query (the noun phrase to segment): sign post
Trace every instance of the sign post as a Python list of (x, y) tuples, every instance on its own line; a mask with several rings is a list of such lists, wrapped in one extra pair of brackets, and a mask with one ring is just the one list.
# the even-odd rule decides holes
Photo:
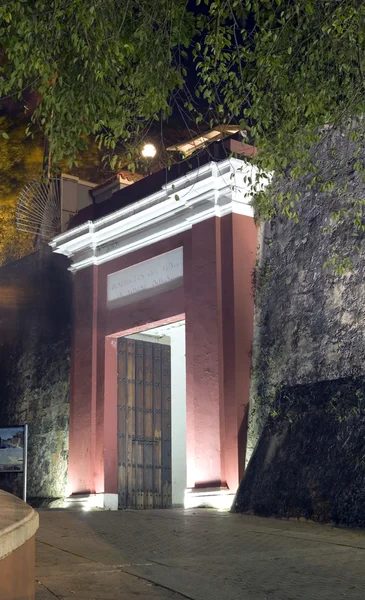
[(28, 443), (28, 426), (26, 423), (24, 426), (24, 450), (23, 457), (24, 455), (23, 464), (23, 498), (24, 502), (26, 502), (27, 492), (27, 465)]

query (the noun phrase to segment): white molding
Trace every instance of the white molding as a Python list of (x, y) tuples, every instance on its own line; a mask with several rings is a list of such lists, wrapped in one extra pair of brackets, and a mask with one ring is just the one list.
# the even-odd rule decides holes
[(94, 221), (89, 221), (54, 238), (50, 243), (53, 251), (67, 256), (72, 260), (71, 271), (76, 271), (92, 265), (98, 265), (188, 230), (195, 224), (215, 216), (220, 217), (233, 213), (253, 217), (253, 210), (251, 204), (250, 188), (246, 181), (247, 176), (256, 181), (257, 168), (237, 159), (227, 159), (219, 163), (211, 162), (165, 185), (156, 193)]

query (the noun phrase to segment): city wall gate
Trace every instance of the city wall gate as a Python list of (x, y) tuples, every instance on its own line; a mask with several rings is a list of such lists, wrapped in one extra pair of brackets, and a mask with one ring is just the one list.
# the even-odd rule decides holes
[(170, 346), (131, 339), (118, 338), (118, 505), (120, 509), (127, 508), (139, 509), (150, 508), (171, 508), (171, 371)]
[[(115, 193), (113, 202), (106, 201), (94, 221), (88, 221), (89, 213), (80, 214), (81, 224), (64, 232), (51, 242), (54, 251), (69, 257), (73, 274), (73, 328), (72, 337), (69, 454), (67, 496), (90, 494), (90, 501), (106, 508), (148, 508), (183, 504), (187, 507), (206, 505), (220, 507), (231, 503), (245, 465), (247, 413), (249, 400), (253, 314), (251, 280), (256, 258), (257, 235), (246, 177), (254, 177), (253, 166), (235, 158), (204, 164), (171, 182), (169, 176), (161, 187), (153, 185), (149, 196), (142, 195), (150, 189), (148, 181), (139, 189), (139, 182)], [(185, 446), (183, 452), (174, 410), (175, 394), (170, 415), (170, 390), (169, 349), (130, 338), (147, 330), (183, 320), (185, 324), (186, 409)]]

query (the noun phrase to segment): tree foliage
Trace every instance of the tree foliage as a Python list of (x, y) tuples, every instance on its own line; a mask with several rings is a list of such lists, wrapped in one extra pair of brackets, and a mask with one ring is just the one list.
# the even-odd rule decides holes
[(215, 0), (209, 3), (209, 18), (201, 17), (200, 28), (205, 32), (203, 44), (197, 43), (195, 53), (200, 79), (199, 92), (228, 120), (241, 120), (242, 126), (250, 126), (252, 135), (260, 152), (257, 158), (259, 166), (278, 175), (288, 171), (295, 176), (310, 168), (311, 148), (333, 128), (340, 127), (354, 119), (360, 120), (357, 131), (362, 130), (362, 117), (365, 111), (365, 3), (357, 0), (265, 0)]
[[(38, 177), (42, 170), (44, 144), (41, 136), (36, 136), (32, 138), (25, 136), (26, 123), (21, 121), (15, 122), (12, 118), (1, 116), (0, 121), (0, 129), (6, 136), (0, 136), (0, 265), (18, 259), (34, 250), (34, 237), (28, 234), (16, 230), (16, 211), (18, 195), (22, 187), (30, 181)], [(71, 174), (90, 181), (99, 182), (106, 178), (100, 165), (100, 155), (96, 145), (88, 142), (88, 146), (77, 158), (78, 166), (72, 167)]]
[(7, 135), (0, 137), (0, 265), (19, 258), (32, 251), (34, 242), (30, 236), (17, 231), (15, 220), (17, 195), (22, 186), (37, 175), (42, 168), (43, 149), (41, 139), (33, 140), (25, 137), (25, 131), (26, 125), (22, 123), (16, 125), (10, 118), (0, 117), (0, 130)]
[(182, 47), (189, 43), (193, 25), (184, 0), (127, 0), (123, 2), (115, 0), (11, 0), (0, 6), (0, 39), (4, 54), (0, 87), (0, 96), (19, 95), (26, 89), (33, 90), (40, 98), (32, 119), (47, 136), (54, 163), (67, 156), (73, 161), (78, 150), (84, 148), (86, 137), (96, 135), (101, 143), (113, 149), (118, 139), (129, 140), (142, 133), (148, 123), (161, 112), (169, 113), (169, 98), (172, 91), (182, 86), (184, 76), (179, 58)]
[(182, 0), (102, 0), (10, 0), (0, 7), (0, 31), (3, 54), (0, 95), (21, 95), (25, 89), (33, 90), (40, 98), (32, 120), (49, 138), (54, 159), (68, 157), (72, 161), (89, 135), (95, 135), (112, 155), (118, 142), (127, 147), (144, 135), (151, 120), (169, 115), (177, 92), (185, 87), (184, 114), (201, 122), (239, 122), (250, 130), (250, 134), (259, 151), (256, 161), (265, 171), (297, 175), (311, 168), (311, 147), (332, 127), (338, 127), (356, 118), (361, 132), (364, 109), (365, 4), (360, 0), (197, 0), (196, 4)]

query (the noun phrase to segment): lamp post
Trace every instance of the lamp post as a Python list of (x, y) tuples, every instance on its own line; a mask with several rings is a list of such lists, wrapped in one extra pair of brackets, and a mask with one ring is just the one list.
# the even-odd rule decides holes
[(148, 169), (148, 175), (151, 175), (151, 165), (152, 161), (155, 156), (157, 151), (155, 146), (151, 143), (146, 143), (143, 147), (141, 153), (142, 157), (147, 160), (146, 161)]

